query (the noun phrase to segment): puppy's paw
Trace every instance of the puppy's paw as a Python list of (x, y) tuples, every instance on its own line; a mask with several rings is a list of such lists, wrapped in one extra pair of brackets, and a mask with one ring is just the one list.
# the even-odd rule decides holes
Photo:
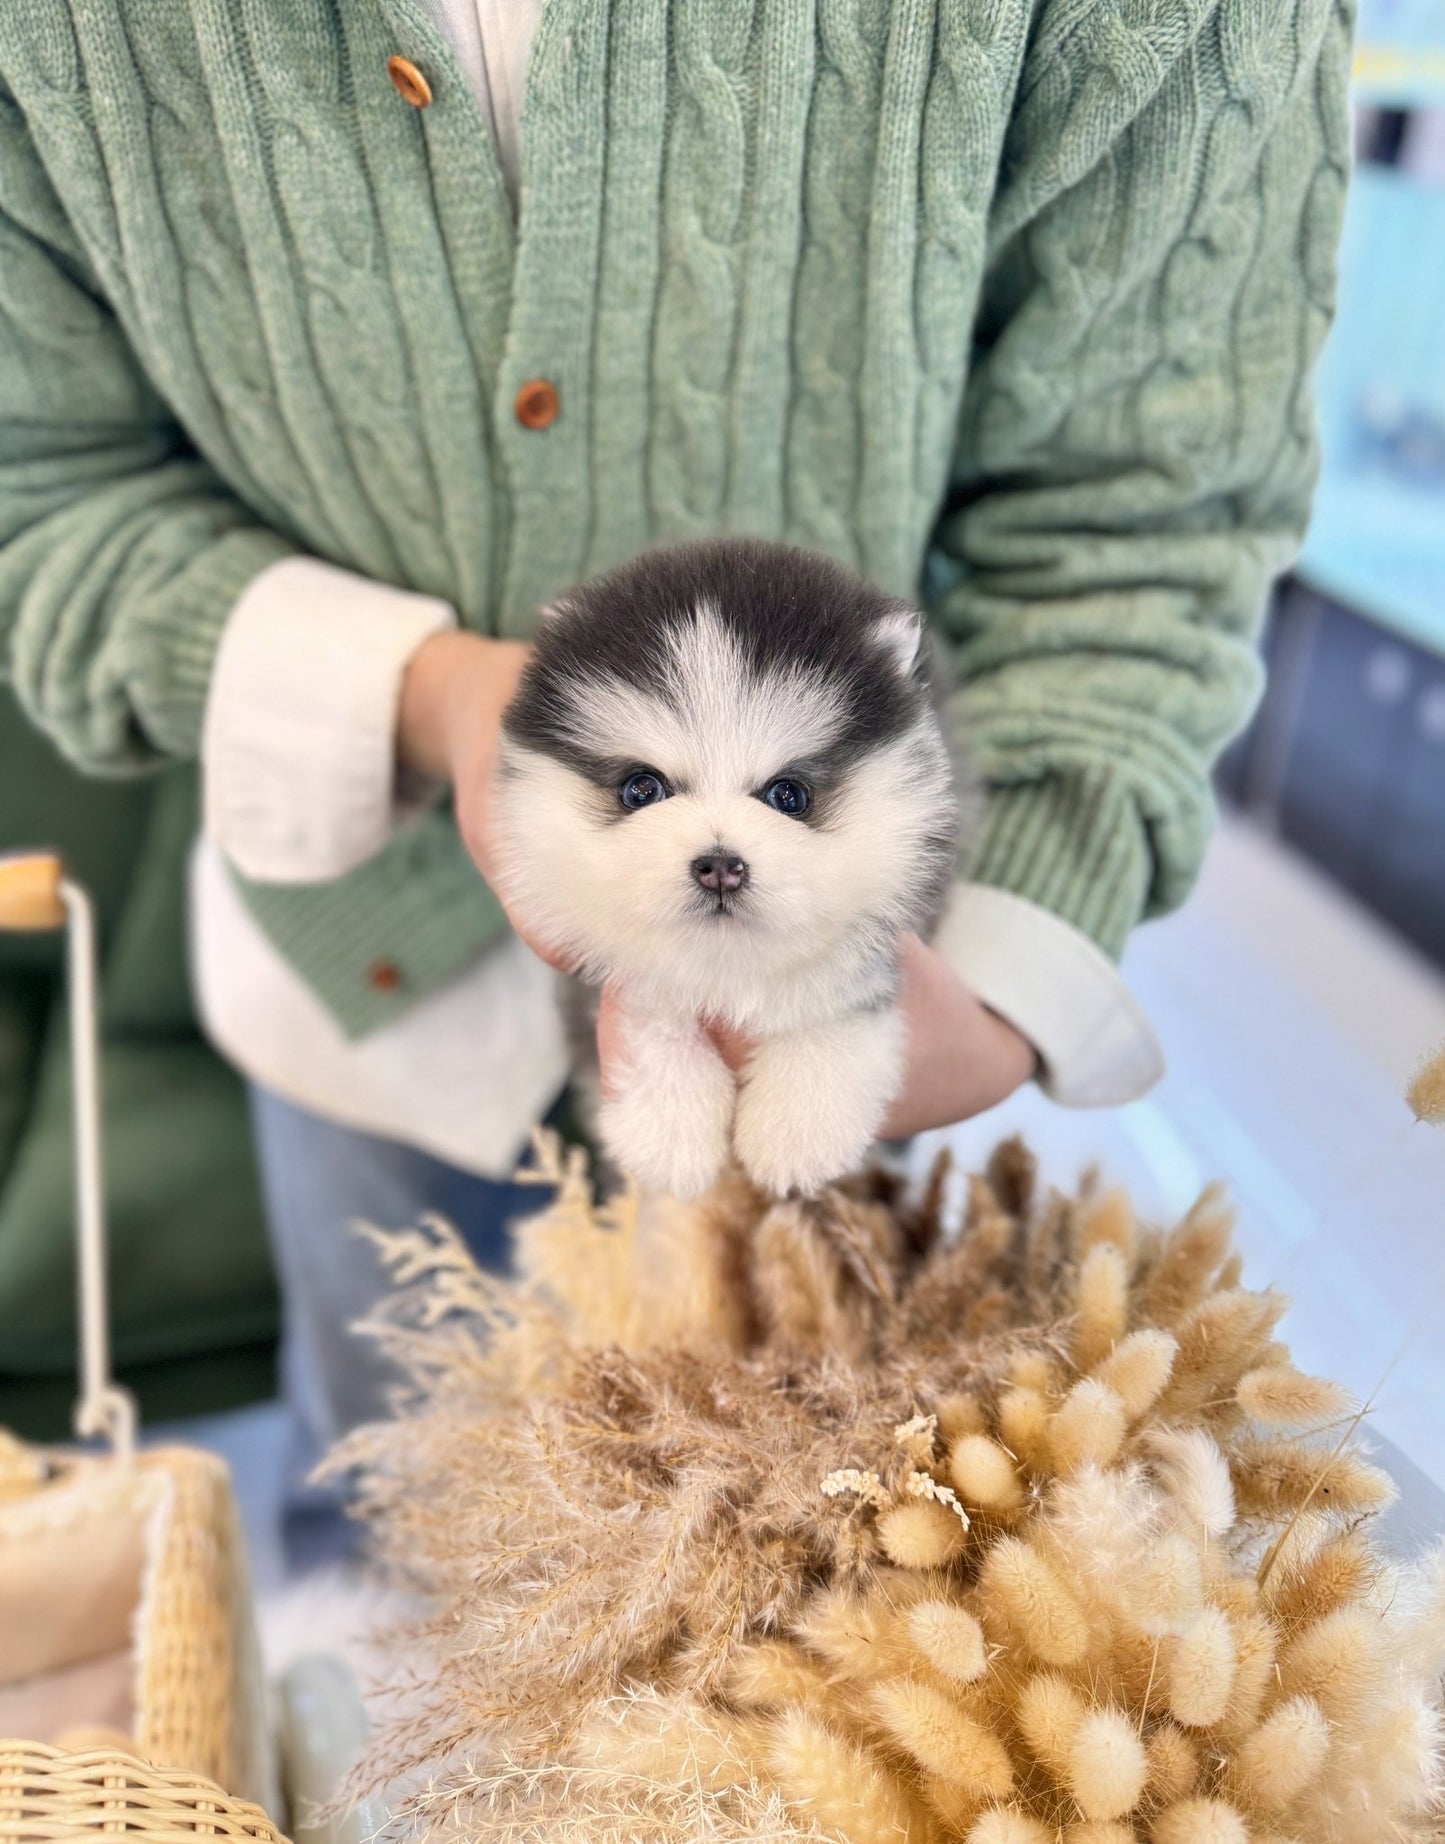
[(903, 1075), (904, 1027), (900, 1013), (890, 1009), (853, 1015), (817, 1030), (764, 1040), (751, 1056), (739, 1094), (734, 1129), (734, 1150), (758, 1187), (780, 1195), (792, 1191), (812, 1194), (858, 1167), (876, 1138)]
[(734, 1077), (702, 1032), (629, 1015), (626, 1021), (627, 1064), (619, 1074), (620, 1093), (602, 1102), (598, 1126), (606, 1149), (618, 1166), (645, 1188), (687, 1198), (706, 1190), (717, 1180), (728, 1161), (737, 1091)]

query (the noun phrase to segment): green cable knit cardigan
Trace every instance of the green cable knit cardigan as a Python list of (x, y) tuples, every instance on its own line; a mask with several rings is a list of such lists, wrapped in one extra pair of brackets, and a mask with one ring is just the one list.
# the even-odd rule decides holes
[[(952, 708), (991, 790), (973, 875), (1050, 907), (1116, 953), (1134, 922), (1179, 902), (1197, 871), (1211, 820), (1208, 768), (1257, 695), (1254, 634), (1266, 587), (1299, 542), (1315, 471), (1309, 376), (1332, 309), (1334, 248), (1347, 174), (1348, 7), (1331, 0), (546, 0), (524, 102), (522, 218), (515, 226), (483, 116), (445, 43), (412, 0), (22, 0), (0, 30), (0, 670), (69, 757), (103, 773), (197, 752), (211, 661), (229, 609), (257, 571), (297, 550), (449, 601), (479, 630), (521, 636), (544, 598), (656, 538), (745, 531), (821, 548), (927, 605), (952, 655)], [(474, 957), (502, 920), (440, 812), (350, 875), (316, 888), (243, 887), (260, 922), (350, 1033), (368, 1030)], [(557, 385), (562, 414), (544, 431), (517, 420), (517, 389), (536, 376)], [(413, 61), (434, 93), (418, 110), (387, 79), (393, 54)], [(388, 993), (366, 978), (380, 958), (404, 976)]]

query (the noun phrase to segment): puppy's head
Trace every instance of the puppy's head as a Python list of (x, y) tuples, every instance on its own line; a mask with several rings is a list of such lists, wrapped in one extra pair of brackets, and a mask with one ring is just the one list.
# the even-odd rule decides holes
[(919, 616), (822, 558), (777, 546), (734, 540), (656, 550), (568, 596), (548, 617), (505, 723), (497, 808), (506, 897), (545, 941), (581, 961), (592, 974), (655, 981), (680, 994), (725, 992), (731, 977), (823, 971), (829, 957), (866, 943), (881, 947), (924, 915), (951, 871), (956, 822), (947, 761), (929, 699)]

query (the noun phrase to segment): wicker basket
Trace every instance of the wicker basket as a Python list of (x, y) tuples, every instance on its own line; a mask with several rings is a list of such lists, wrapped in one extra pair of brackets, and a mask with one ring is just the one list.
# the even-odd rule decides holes
[(0, 1431), (0, 1736), (16, 1727), (31, 1740), (0, 1743), (0, 1840), (68, 1838), (97, 1830), (130, 1831), (156, 1840), (200, 1832), (271, 1839), (277, 1835), (252, 1799), (277, 1809), (274, 1760), (242, 1533), (226, 1467), (216, 1456), (186, 1448), (136, 1452), (134, 1404), (110, 1377), (96, 1017), (94, 923), (89, 901), (52, 855), (0, 861), (0, 929), (67, 929), (74, 1086), (81, 1377), (76, 1433), (105, 1440), (107, 1453), (33, 1448)]
[(0, 1839), (6, 1844), (47, 1844), (119, 1834), (150, 1844), (192, 1844), (196, 1839), (251, 1840), (258, 1844), (285, 1844), (260, 1807), (224, 1795), (213, 1783), (185, 1771), (152, 1766), (133, 1755), (108, 1749), (66, 1753), (35, 1743), (0, 1742)]
[[(272, 1798), (272, 1766), (243, 1544), (226, 1468), (214, 1455), (183, 1449), (158, 1450), (123, 1461), (106, 1456), (47, 1455), (12, 1446), (8, 1468), (0, 1454), (0, 1474), (12, 1483), (0, 1502), (0, 1709), (29, 1735), (53, 1742), (100, 1729), (118, 1735), (148, 1760), (206, 1775), (221, 1786), (253, 1798)], [(37, 1459), (45, 1469), (26, 1492), (13, 1489), (20, 1457)]]

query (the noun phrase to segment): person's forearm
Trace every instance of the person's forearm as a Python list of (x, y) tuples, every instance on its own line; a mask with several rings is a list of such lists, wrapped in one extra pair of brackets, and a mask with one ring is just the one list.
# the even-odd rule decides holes
[(233, 492), (158, 396), (79, 251), (83, 242), (67, 219), (19, 108), (0, 109), (0, 272), (5, 276), (4, 337), (0, 347), (0, 675), (26, 714), (81, 769), (110, 775), (197, 756), (213, 656), (231, 610), (248, 583), (297, 547)]

